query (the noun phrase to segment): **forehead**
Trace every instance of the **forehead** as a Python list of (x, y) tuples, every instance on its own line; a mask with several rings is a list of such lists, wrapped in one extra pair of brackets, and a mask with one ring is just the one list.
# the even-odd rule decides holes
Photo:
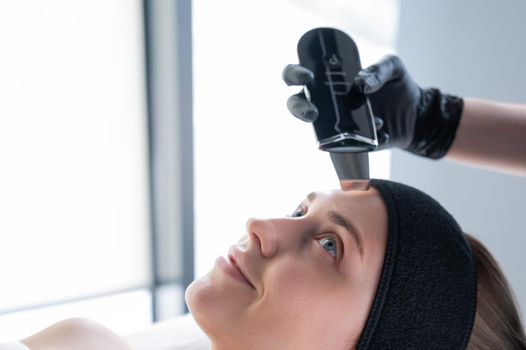
[(353, 190), (343, 191), (338, 189), (332, 190), (311, 192), (306, 196), (306, 200), (312, 203), (322, 203), (326, 204), (331, 203), (339, 204), (344, 203), (348, 205), (357, 205), (364, 204), (373, 200), (377, 202), (378, 200), (383, 201), (378, 191), (372, 187), (367, 190)]
[(379, 220), (386, 221), (387, 214), (383, 200), (379, 192), (375, 189), (371, 187), (367, 190), (349, 190), (347, 191), (337, 190), (310, 192), (304, 202), (309, 208), (312, 213), (317, 212), (321, 213), (329, 211), (334, 211), (352, 220), (354, 224), (368, 228), (374, 226), (374, 221)]

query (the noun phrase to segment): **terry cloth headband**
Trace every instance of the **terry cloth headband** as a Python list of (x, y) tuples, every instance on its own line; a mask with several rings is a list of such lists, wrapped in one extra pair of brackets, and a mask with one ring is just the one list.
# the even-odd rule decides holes
[(388, 216), (388, 237), (382, 273), (374, 301), (368, 319), (357, 346), (357, 350), (394, 349), (424, 349), (465, 350), (469, 341), (476, 313), (477, 281), (475, 259), (460, 227), (450, 214), (436, 201), (421, 191), (402, 184), (390, 181), (373, 179), (369, 183), (380, 192), (386, 205)]

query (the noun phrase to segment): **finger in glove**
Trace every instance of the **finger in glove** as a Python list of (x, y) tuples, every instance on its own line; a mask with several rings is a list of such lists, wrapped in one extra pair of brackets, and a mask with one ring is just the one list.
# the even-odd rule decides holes
[(291, 96), (287, 99), (287, 107), (290, 112), (296, 117), (301, 120), (307, 122), (312, 122), (316, 121), (319, 115), (318, 110), (315, 105), (307, 101), (303, 91), (299, 93)]
[(285, 82), (288, 86), (295, 85), (307, 85), (311, 84), (314, 80), (314, 74), (308, 69), (300, 65), (296, 64), (288, 64), (284, 69), (282, 73), (282, 77)]

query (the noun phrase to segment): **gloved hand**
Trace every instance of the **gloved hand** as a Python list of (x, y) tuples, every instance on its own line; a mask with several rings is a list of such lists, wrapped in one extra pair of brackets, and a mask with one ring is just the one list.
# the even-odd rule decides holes
[[(384, 57), (378, 62), (360, 71), (356, 77), (349, 94), (364, 94), (369, 98), (374, 115), (380, 149), (397, 147), (421, 156), (436, 159), (445, 156), (454, 139), (460, 120), (463, 108), (463, 99), (455, 96), (443, 94), (436, 88), (423, 89), (416, 84), (410, 76), (399, 56), (389, 55)], [(290, 97), (287, 102), (287, 107), (292, 114), (303, 121), (312, 122), (318, 118), (318, 112), (316, 106), (307, 100), (304, 91)], [(308, 87), (314, 81), (314, 74), (306, 68), (299, 65), (287, 65), (283, 72), (283, 79), (287, 85), (304, 85)]]

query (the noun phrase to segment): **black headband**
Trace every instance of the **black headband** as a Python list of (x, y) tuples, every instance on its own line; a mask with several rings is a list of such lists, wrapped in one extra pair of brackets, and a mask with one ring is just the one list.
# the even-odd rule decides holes
[(467, 347), (473, 326), (476, 311), (477, 281), (474, 257), (460, 227), (450, 214), (436, 201), (421, 191), (402, 184), (390, 181), (373, 179), (369, 183), (380, 192), (386, 205), (388, 216), (388, 236), (383, 268), (379, 284), (370, 314), (357, 346), (357, 350), (374, 349), (426, 349), (463, 350)]

